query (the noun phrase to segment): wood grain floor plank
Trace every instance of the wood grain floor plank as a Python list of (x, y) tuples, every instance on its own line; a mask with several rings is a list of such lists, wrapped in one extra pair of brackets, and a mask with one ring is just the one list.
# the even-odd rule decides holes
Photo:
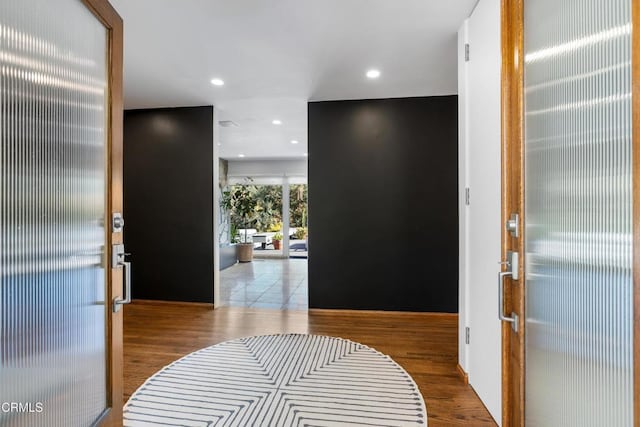
[(493, 420), (472, 389), (462, 381), (457, 371), (457, 318), (453, 316), (432, 315), (425, 313), (403, 313), (340, 311), (286, 311), (227, 307), (214, 310), (207, 306), (145, 302), (135, 302), (125, 308), (124, 325), (124, 390), (126, 399), (149, 377), (168, 364), (193, 351), (231, 339), (256, 335), (282, 333), (307, 333), (340, 337), (362, 343), (390, 356), (413, 376), (425, 399), (430, 427), (463, 425), (470, 426), (495, 426)]

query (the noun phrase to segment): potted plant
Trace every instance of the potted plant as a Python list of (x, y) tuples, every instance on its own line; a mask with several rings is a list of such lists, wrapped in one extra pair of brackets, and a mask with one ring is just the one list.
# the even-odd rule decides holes
[(255, 186), (247, 184), (234, 186), (231, 190), (224, 192), (220, 202), (223, 209), (231, 213), (232, 217), (244, 228), (244, 240), (237, 245), (238, 262), (251, 262), (253, 257), (253, 244), (248, 237), (247, 230), (256, 218), (258, 201), (255, 195)]
[(280, 245), (283, 238), (283, 236), (281, 233), (277, 233), (273, 236), (272, 241), (273, 245), (275, 250), (279, 250), (281, 245)]

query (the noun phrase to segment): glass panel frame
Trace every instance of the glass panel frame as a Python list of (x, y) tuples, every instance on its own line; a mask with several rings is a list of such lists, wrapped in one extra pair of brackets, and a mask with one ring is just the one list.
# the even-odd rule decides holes
[(110, 235), (106, 213), (109, 206), (109, 86), (109, 31), (82, 1), (48, 2), (44, 0), (5, 0), (0, 5), (0, 383), (0, 424), (10, 426), (43, 425), (54, 426), (91, 425), (103, 414), (108, 404), (108, 341), (110, 268), (106, 254)]
[(625, 426), (633, 424), (633, 326), (632, 225), (631, 4), (631, 0), (526, 0), (524, 13), (525, 191), (526, 305), (526, 424), (538, 426)]

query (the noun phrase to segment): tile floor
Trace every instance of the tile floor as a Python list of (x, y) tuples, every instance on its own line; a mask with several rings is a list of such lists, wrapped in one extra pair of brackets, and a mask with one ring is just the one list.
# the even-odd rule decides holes
[(239, 263), (222, 271), (220, 275), (221, 280), (220, 295), (222, 304), (227, 306), (265, 308), (288, 310), (308, 310), (308, 282), (307, 259), (255, 259), (249, 263)]

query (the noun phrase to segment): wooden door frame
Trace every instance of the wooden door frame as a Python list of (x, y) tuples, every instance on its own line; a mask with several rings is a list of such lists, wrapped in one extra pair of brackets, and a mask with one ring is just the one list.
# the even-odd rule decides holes
[[(108, 32), (108, 87), (107, 128), (109, 132), (107, 142), (107, 200), (106, 210), (109, 214), (104, 223), (107, 237), (105, 247), (105, 264), (110, 267), (112, 245), (124, 243), (122, 232), (113, 234), (111, 223), (112, 214), (123, 210), (123, 43), (123, 20), (107, 0), (82, 0), (87, 7), (105, 27)], [(106, 294), (107, 356), (107, 408), (99, 421), (99, 425), (113, 427), (122, 426), (123, 410), (123, 309), (115, 314), (112, 309), (112, 300), (123, 295), (123, 278), (120, 272), (116, 272), (111, 268), (107, 268), (107, 281), (110, 285)]]
[[(523, 18), (523, 0), (502, 0), (501, 15), (501, 53), (502, 59), (501, 100), (502, 206), (502, 224), (506, 223), (513, 212), (519, 214), (519, 238), (515, 238), (502, 226), (502, 260), (507, 259), (507, 251), (512, 250), (524, 255), (524, 200), (523, 111)], [(508, 280), (506, 288), (505, 305), (507, 313), (514, 312), (519, 316), (518, 334), (512, 331), (511, 324), (502, 322), (502, 420), (504, 427), (524, 426), (524, 381), (525, 333), (524, 322), (525, 318), (524, 281), (524, 263), (521, 261), (519, 268), (520, 281)]]
[[(501, 0), (501, 41), (502, 63), (501, 89), (502, 119), (502, 220), (504, 224), (513, 212), (520, 215), (519, 239), (514, 239), (503, 227), (502, 234), (502, 255), (505, 260), (507, 250), (515, 250), (524, 256), (524, 158), (523, 154), (524, 122), (523, 86), (524, 82), (524, 56), (523, 52), (524, 0)], [(632, 4), (632, 79), (633, 197), (633, 315), (634, 341), (633, 345), (634, 383), (634, 426), (640, 427), (640, 1), (630, 0)], [(502, 419), (504, 427), (525, 426), (524, 410), (525, 400), (524, 376), (525, 362), (525, 327), (524, 262), (520, 262), (520, 281), (510, 281), (510, 291), (505, 296), (505, 308), (519, 315), (519, 334), (513, 333), (509, 324), (502, 324), (502, 396), (503, 400)]]

